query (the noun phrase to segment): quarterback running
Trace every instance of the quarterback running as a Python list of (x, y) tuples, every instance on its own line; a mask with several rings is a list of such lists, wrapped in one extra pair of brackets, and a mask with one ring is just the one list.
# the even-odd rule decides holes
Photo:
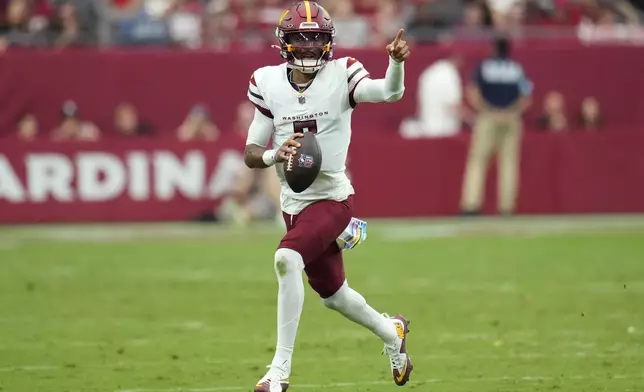
[[(360, 102), (395, 102), (402, 98), (404, 91), (404, 62), (410, 54), (402, 29), (386, 48), (389, 64), (384, 79), (371, 79), (364, 66), (354, 58), (333, 59), (334, 25), (328, 12), (314, 1), (297, 1), (282, 13), (276, 31), (281, 57), (287, 61), (280, 65), (258, 68), (250, 78), (248, 97), (257, 109), (250, 127), (245, 152), (245, 164), (251, 168), (265, 168), (287, 161), (291, 155), (295, 156), (300, 145), (297, 140), (306, 132), (314, 132), (322, 154), (321, 169), (311, 186), (298, 194), (288, 186), (282, 164), (275, 165), (281, 185), (281, 206), (287, 230), (274, 255), (274, 267), (278, 281), (277, 328), (277, 342), (275, 354), (268, 371), (256, 384), (254, 392), (284, 392), (288, 389), (293, 351), (304, 299), (303, 270), (306, 274), (310, 285), (321, 298), (325, 306), (340, 313), (348, 319), (370, 330), (383, 341), (394, 383), (400, 386), (407, 384), (413, 368), (407, 350), (408, 321), (402, 316), (389, 317), (374, 310), (361, 295), (349, 286), (345, 277), (342, 252), (358, 245), (366, 238), (366, 223), (352, 217), (354, 190), (344, 170), (351, 136), (351, 114)], [(267, 146), (272, 137), (272, 147)]]

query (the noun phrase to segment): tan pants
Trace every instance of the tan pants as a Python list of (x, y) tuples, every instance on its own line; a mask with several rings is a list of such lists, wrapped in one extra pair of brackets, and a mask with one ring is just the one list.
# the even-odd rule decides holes
[(493, 153), (498, 153), (498, 210), (503, 213), (514, 213), (518, 190), (520, 157), (521, 120), (518, 116), (500, 120), (491, 113), (482, 113), (477, 120), (470, 145), (463, 185), (461, 201), (461, 210), (466, 211), (480, 211), (483, 202), (484, 186), (490, 159)]

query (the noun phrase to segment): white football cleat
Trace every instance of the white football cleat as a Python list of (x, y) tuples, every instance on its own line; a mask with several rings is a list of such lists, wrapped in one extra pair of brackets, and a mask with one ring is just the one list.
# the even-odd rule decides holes
[(265, 376), (258, 381), (254, 389), (254, 392), (286, 392), (289, 386), (288, 373), (285, 369), (275, 366), (268, 366), (269, 370)]
[(410, 358), (407, 353), (406, 344), (406, 340), (409, 329), (408, 330), (409, 321), (399, 314), (391, 318), (397, 330), (397, 336), (393, 344), (385, 344), (384, 351), (390, 358), (390, 365), (393, 378), (396, 385), (401, 386), (405, 385), (409, 380), (413, 367)]

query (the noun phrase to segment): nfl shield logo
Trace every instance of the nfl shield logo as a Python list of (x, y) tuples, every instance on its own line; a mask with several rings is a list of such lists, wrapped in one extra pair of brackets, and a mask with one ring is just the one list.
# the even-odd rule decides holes
[(298, 102), (302, 105), (304, 105), (306, 102), (306, 98), (302, 95), (301, 94), (298, 98)]
[(299, 159), (298, 162), (299, 167), (310, 168), (313, 166), (313, 160), (312, 156), (304, 154), (301, 154)]

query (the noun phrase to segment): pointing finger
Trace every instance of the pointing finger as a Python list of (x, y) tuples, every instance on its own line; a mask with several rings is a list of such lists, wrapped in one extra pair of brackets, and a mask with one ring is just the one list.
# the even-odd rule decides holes
[(392, 44), (395, 48), (402, 39), (404, 35), (404, 29), (400, 29), (397, 34), (397, 35)]

